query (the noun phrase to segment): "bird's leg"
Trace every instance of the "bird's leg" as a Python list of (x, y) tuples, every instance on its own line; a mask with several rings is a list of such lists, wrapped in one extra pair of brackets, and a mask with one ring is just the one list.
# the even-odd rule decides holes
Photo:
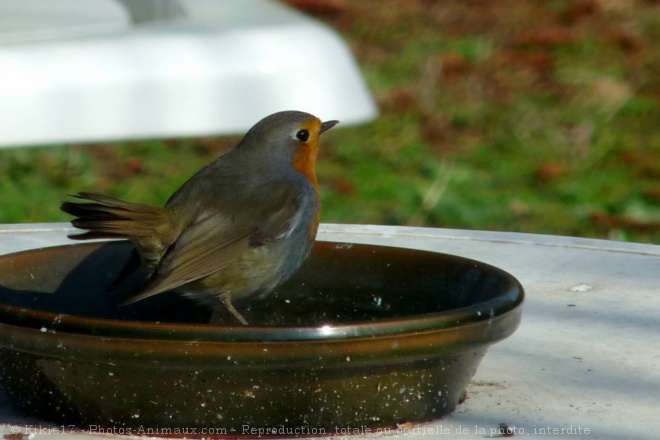
[(243, 325), (250, 325), (247, 321), (241, 314), (232, 304), (229, 296), (222, 295), (220, 298), (223, 304), (230, 313)]

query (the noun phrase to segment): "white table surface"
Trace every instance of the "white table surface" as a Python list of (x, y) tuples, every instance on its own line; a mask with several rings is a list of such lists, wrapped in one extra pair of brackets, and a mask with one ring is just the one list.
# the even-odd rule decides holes
[[(660, 246), (587, 239), (524, 234), (401, 227), (324, 224), (321, 228), (318, 239), (405, 247), (437, 251), (477, 259), (497, 266), (516, 276), (524, 286), (526, 295), (521, 326), (514, 335), (490, 348), (468, 388), (468, 399), (452, 414), (439, 421), (408, 427), (412, 432), (398, 433), (408, 439), (433, 438), (484, 439), (501, 423), (506, 423), (517, 434), (512, 438), (554, 439), (560, 437), (600, 439), (660, 439), (660, 266)], [(22, 225), (0, 225), (0, 254), (67, 243), (68, 224), (26, 224)], [(93, 434), (61, 434), (56, 427), (24, 417), (11, 408), (0, 387), (0, 436), (23, 431), (35, 439), (50, 437), (84, 439), (109, 437)]]

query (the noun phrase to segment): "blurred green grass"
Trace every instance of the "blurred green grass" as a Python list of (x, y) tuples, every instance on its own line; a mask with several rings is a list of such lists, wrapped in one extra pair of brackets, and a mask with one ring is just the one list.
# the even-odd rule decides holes
[[(317, 16), (342, 34), (352, 48), (381, 109), (381, 118), (370, 124), (333, 130), (325, 136), (317, 168), (323, 196), (323, 222), (413, 225), (555, 234), (660, 243), (660, 5), (652, 0), (572, 0), (495, 2), (446, 0), (377, 1), (289, 0), (290, 4)], [(237, 142), (237, 138), (209, 138), (7, 150), (0, 150), (0, 223), (69, 220), (57, 207), (65, 194), (90, 189), (142, 203), (163, 203), (192, 173)]]

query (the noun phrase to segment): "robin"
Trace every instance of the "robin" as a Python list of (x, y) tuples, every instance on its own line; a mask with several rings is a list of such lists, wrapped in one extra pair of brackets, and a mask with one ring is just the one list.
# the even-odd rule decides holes
[(88, 232), (68, 236), (77, 240), (104, 238), (128, 239), (135, 245), (133, 256), (118, 279), (142, 266), (149, 273), (146, 282), (126, 298), (124, 304), (129, 304), (166, 291), (174, 290), (205, 302), (210, 298), (216, 305), (223, 305), (241, 324), (248, 325), (247, 321), (232, 304), (234, 300), (262, 293), (266, 294), (285, 281), (299, 268), (309, 254), (316, 236), (319, 223), (320, 200), (315, 168), (320, 135), (339, 123), (335, 120), (323, 122), (311, 114), (297, 111), (282, 111), (264, 118), (251, 128), (238, 145), (196, 173), (175, 192), (163, 207), (132, 203), (95, 193), (81, 192), (72, 196), (85, 202), (63, 202), (60, 209), (76, 217), (72, 225)]

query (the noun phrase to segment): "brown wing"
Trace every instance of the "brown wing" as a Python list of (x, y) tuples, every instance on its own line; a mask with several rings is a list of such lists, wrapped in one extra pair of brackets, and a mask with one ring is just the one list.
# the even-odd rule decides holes
[(263, 245), (283, 237), (294, 227), (299, 218), (299, 193), (295, 185), (287, 185), (275, 191), (271, 189), (262, 196), (248, 200), (232, 213), (204, 211), (195, 222), (189, 225), (167, 251), (147, 285), (130, 296), (124, 303), (131, 303), (180, 286), (207, 276), (239, 257), (251, 247)]

